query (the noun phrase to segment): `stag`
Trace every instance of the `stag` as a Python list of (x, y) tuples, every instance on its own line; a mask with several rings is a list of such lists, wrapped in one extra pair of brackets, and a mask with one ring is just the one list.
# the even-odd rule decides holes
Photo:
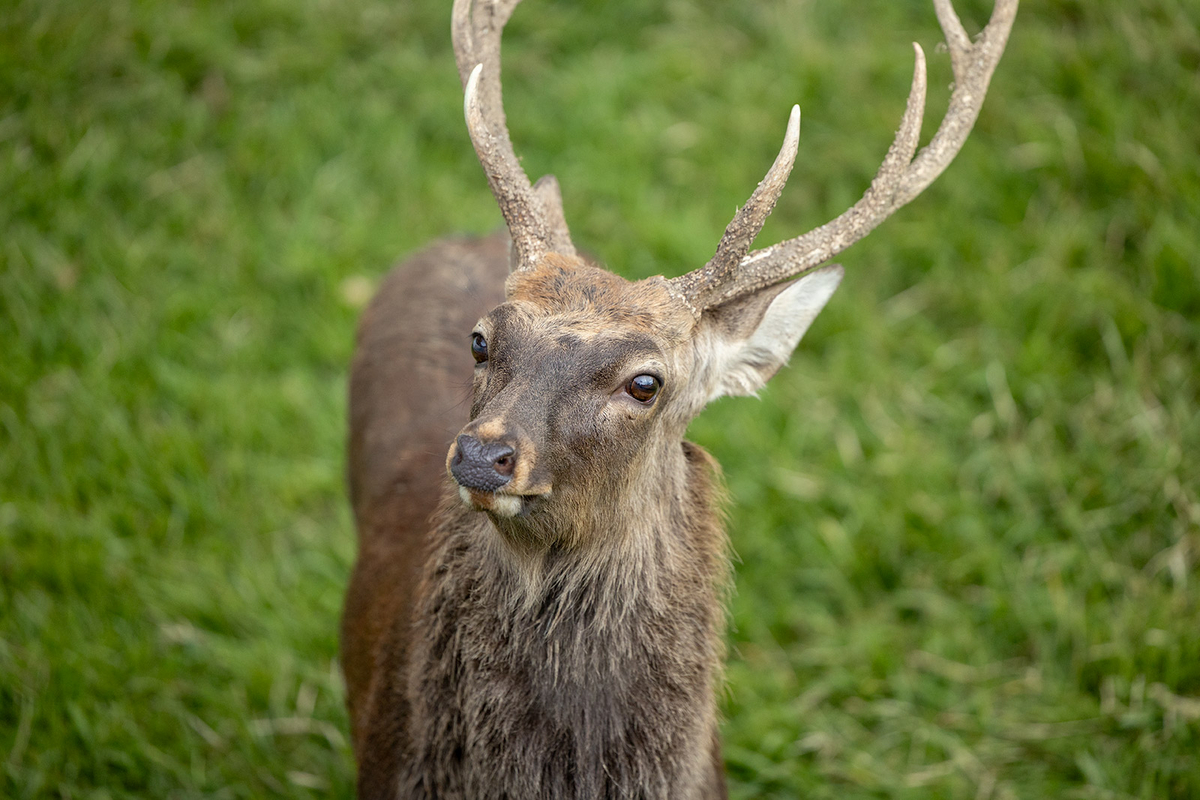
[(933, 0), (955, 74), (948, 112), (929, 144), (917, 151), (926, 91), (925, 56), (916, 44), (914, 76), (900, 127), (868, 191), (849, 211), (804, 235), (750, 253), (749, 248), (778, 199), (798, 151), (799, 108), (792, 109), (779, 155), (744, 207), (735, 214), (707, 265), (682, 276), (629, 282), (582, 259), (572, 242), (554, 177), (530, 183), (513, 151), (501, 102), (500, 35), (519, 0), (455, 0), (451, 28), (470, 138), (507, 225), (506, 234), (438, 242), (394, 269), (362, 317), (350, 382), (349, 484), (360, 544), (342, 622), (342, 655), (361, 798), (712, 798), (725, 796), (715, 697), (723, 658), (723, 594), (730, 574), (716, 462), (683, 437), (689, 421), (717, 396), (754, 394), (782, 366), (842, 278), (841, 266), (826, 263), (920, 193), (952, 161), (974, 124), (1016, 14), (1017, 0), (998, 0), (989, 23), (972, 43), (948, 0)]

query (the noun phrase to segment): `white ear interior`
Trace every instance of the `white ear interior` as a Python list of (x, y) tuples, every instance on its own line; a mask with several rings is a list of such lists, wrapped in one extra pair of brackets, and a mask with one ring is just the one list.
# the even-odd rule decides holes
[(720, 363), (716, 365), (719, 375), (709, 400), (725, 395), (751, 395), (758, 391), (788, 360), (798, 343), (839, 284), (844, 273), (840, 265), (829, 265), (803, 276), (781, 292), (771, 301), (762, 318), (749, 336), (740, 340), (722, 342)]

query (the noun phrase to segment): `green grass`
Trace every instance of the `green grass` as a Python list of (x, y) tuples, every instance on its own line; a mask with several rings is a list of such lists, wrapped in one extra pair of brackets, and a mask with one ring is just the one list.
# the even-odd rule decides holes
[[(448, 2), (270, 0), (193, 3), (8, 0), (0, 4), (0, 797), (349, 797), (354, 779), (336, 659), (337, 616), (355, 545), (342, 483), (345, 377), (362, 290), (400, 256), (445, 233), (490, 231), (500, 220), (465, 135), (448, 34)], [(1200, 37), (1194, 0), (1047, 0), (1025, 4), (974, 135), (941, 181), (843, 258), (848, 278), (786, 369), (759, 400), (722, 401), (699, 418), (691, 434), (722, 461), (732, 493), (731, 530), (739, 560), (725, 708), (727, 764), (735, 797), (980, 798), (1188, 798), (1200, 796), (1200, 306)], [(677, 274), (701, 264), (774, 155), (792, 102), (804, 108), (800, 161), (760, 243), (795, 235), (837, 214), (863, 192), (901, 114), (915, 38), (931, 53), (930, 119), (941, 116), (950, 77), (932, 10), (924, 0), (529, 3), (515, 15), (505, 49), (509, 123), (529, 174), (557, 173), (576, 240), (626, 275)], [(976, 28), (989, 3), (958, 2)]]

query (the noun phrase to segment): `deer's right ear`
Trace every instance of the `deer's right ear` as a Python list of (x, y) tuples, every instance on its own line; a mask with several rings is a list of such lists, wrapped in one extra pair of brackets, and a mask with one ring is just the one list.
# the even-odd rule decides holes
[(704, 339), (702, 358), (708, 380), (708, 401), (727, 395), (751, 395), (758, 391), (787, 361), (800, 340), (839, 284), (844, 274), (841, 266), (834, 264), (814, 270), (796, 280), (749, 293), (703, 312), (703, 322), (709, 334)]

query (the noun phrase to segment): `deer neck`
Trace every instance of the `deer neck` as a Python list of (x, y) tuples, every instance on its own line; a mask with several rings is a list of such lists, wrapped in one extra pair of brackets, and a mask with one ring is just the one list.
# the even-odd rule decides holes
[[(714, 698), (722, 650), (722, 594), (729, 569), (718, 515), (715, 462), (697, 446), (676, 442), (679, 470), (664, 470), (655, 488), (614, 496), (610, 508), (580, 521), (588, 546), (550, 546), (536, 558), (509, 545), (490, 517), (459, 505), (426, 575), (428, 591), (416, 616), (419, 628), (407, 690), (415, 727), (439, 731), (439, 736), (414, 736), (427, 750), (413, 753), (413, 782), (441, 772), (445, 759), (462, 757), (474, 766), (464, 780), (492, 792), (505, 782), (552, 781), (568, 774), (576, 789), (569, 796), (601, 796), (614, 781), (634, 796), (689, 797), (709, 772), (716, 721)], [(498, 756), (487, 742), (502, 743), (502, 752), (546, 753), (547, 763), (529, 764), (530, 775), (513, 774), (514, 760)], [(565, 796), (544, 785), (539, 796)], [(516, 794), (527, 794), (533, 783), (526, 783)]]

